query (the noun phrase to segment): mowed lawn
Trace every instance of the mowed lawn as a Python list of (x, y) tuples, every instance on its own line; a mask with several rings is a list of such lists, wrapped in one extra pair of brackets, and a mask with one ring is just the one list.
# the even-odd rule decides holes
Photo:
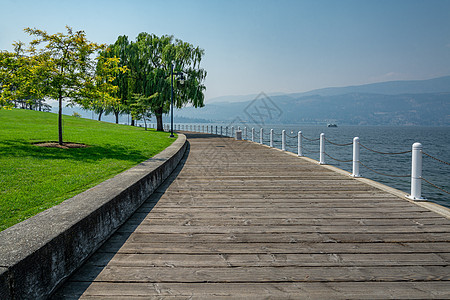
[(158, 132), (153, 130), (145, 131), (144, 128), (113, 124), (68, 116), (63, 116), (64, 128), (64, 141), (88, 144), (89, 148), (66, 149), (38, 147), (32, 144), (38, 142), (57, 141), (57, 114), (15, 109), (13, 110), (0, 110), (0, 231), (5, 229), (63, 201), (119, 173), (144, 161), (160, 152), (171, 144), (175, 140), (170, 138), (168, 133)]

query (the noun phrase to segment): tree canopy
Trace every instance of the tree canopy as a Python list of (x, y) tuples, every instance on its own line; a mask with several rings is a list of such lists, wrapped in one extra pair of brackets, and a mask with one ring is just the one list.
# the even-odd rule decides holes
[(58, 143), (63, 144), (62, 127), (62, 100), (72, 104), (79, 104), (83, 106), (90, 106), (94, 102), (112, 103), (118, 100), (112, 94), (117, 93), (117, 88), (112, 84), (115, 74), (119, 72), (119, 58), (100, 58), (96, 60), (95, 55), (106, 47), (102, 45), (88, 41), (84, 31), (74, 31), (66, 25), (67, 33), (49, 34), (45, 31), (37, 29), (25, 28), (25, 32), (34, 37), (27, 49), (23, 48), (24, 44), (18, 42), (15, 47), (16, 53), (2, 52), (0, 69), (1, 95), (0, 105), (7, 106), (15, 99), (22, 99), (26, 97), (50, 98), (58, 101), (59, 105), (58, 132)]
[[(199, 66), (205, 50), (170, 36), (164, 35), (160, 37), (153, 34), (140, 33), (134, 42), (129, 42), (127, 36), (120, 36), (115, 43), (109, 46), (110, 52), (120, 59), (119, 66), (127, 68), (128, 72), (117, 76), (114, 82), (119, 88), (118, 96), (121, 100), (123, 111), (128, 110), (136, 119), (141, 115), (152, 113), (157, 118), (157, 130), (163, 130), (162, 115), (170, 112), (171, 92), (171, 69), (173, 64), (176, 73), (184, 72), (186, 79), (183, 84), (174, 80), (174, 106), (179, 109), (188, 104), (198, 107), (204, 106), (204, 81), (206, 77), (206, 71)], [(133, 113), (133, 109), (139, 108), (139, 113)]]

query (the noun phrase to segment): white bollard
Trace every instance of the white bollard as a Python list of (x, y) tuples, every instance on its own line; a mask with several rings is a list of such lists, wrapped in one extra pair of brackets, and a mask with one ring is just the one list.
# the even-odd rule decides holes
[(354, 177), (362, 177), (359, 170), (360, 162), (359, 155), (360, 157), (360, 150), (359, 137), (355, 137), (353, 140), (353, 171), (351, 176)]
[(326, 134), (322, 133), (320, 135), (320, 155), (319, 164), (325, 164), (325, 157), (324, 159), (325, 153), (325, 146), (324, 139), (325, 135)]
[(411, 181), (411, 194), (407, 197), (412, 200), (427, 200), (421, 196), (422, 171), (422, 151), (423, 147), (421, 143), (414, 143), (412, 146), (412, 158)]
[(273, 147), (273, 129), (271, 129), (270, 132), (270, 147)]
[(236, 133), (235, 138), (237, 140), (242, 140), (242, 131), (240, 130), (236, 130), (235, 135)]
[(252, 128), (251, 133), (251, 141), (254, 142), (254, 128)]
[(263, 144), (263, 128), (261, 128), (260, 131), (260, 144)]
[(285, 151), (286, 151), (286, 131), (284, 130), (282, 130), (282, 150)]
[(244, 137), (243, 137), (246, 141), (247, 139), (247, 127), (244, 127)]
[(300, 130), (298, 133), (298, 155), (299, 157), (303, 156), (302, 153), (302, 133)]

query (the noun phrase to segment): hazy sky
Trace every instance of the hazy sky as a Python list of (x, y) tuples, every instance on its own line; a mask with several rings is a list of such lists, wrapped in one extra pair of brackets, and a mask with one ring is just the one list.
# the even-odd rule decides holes
[(161, 1), (107, 0), (103, 1), (85, 0), (70, 1), (24, 0), (0, 0), (0, 50), (12, 50), (11, 44), (16, 40), (29, 41), (22, 29), (28, 26), (46, 30), (50, 33), (65, 32), (65, 25), (85, 31), (89, 40), (101, 43), (114, 43), (118, 35), (126, 35), (133, 41), (139, 32), (154, 33), (158, 35), (169, 34), (205, 49), (206, 53), (202, 65), (208, 71), (206, 99), (219, 96), (279, 92), (300, 92), (324, 87), (354, 85), (392, 80), (426, 79), (450, 75), (450, 1), (354, 0), (311, 1), (267, 0), (223, 0)]

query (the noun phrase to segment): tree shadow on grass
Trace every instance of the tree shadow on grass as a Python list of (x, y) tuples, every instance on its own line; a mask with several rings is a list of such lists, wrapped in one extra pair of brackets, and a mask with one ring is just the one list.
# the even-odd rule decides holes
[(40, 159), (63, 160), (70, 160), (86, 162), (93, 162), (102, 159), (110, 159), (135, 162), (138, 163), (150, 158), (144, 155), (139, 151), (127, 149), (127, 147), (115, 145), (107, 145), (101, 146), (95, 145), (84, 148), (74, 148), (66, 149), (43, 147), (34, 145), (29, 142), (21, 140), (7, 140), (0, 143), (0, 156), (7, 159), (11, 157), (31, 157)]

